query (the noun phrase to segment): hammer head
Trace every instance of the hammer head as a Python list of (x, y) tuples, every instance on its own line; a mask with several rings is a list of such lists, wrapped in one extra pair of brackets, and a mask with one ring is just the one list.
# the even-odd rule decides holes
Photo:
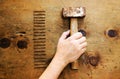
[(69, 17), (71, 18), (74, 17), (72, 18), (77, 17), (84, 17), (85, 15), (85, 7), (78, 7), (76, 8), (70, 7), (66, 8), (63, 8), (63, 16), (65, 17)]

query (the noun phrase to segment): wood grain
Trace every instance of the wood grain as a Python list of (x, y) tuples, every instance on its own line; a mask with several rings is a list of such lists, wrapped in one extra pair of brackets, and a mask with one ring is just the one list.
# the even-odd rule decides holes
[[(5, 79), (37, 79), (41, 75), (45, 68), (34, 69), (34, 53), (33, 26), (34, 19), (33, 12), (36, 11), (45, 11), (46, 13), (45, 17), (46, 37), (46, 48), (45, 52), (47, 60), (46, 59), (46, 64), (47, 66), (50, 62), (55, 53), (57, 44), (59, 38), (62, 33), (63, 32), (69, 29), (69, 19), (63, 18), (62, 15), (62, 8), (71, 6), (73, 7), (77, 7), (81, 6), (86, 7), (86, 16), (84, 20), (78, 19), (78, 24), (79, 29), (86, 31), (86, 35), (88, 43), (88, 45), (87, 50), (85, 54), (79, 58), (79, 69), (80, 70), (76, 71), (71, 70), (70, 65), (67, 66), (61, 74), (60, 78), (58, 79), (120, 79), (120, 15), (119, 17), (120, 11), (120, 1), (118, 0), (91, 0), (59, 0), (0, 0), (0, 39), (5, 38), (9, 38), (11, 43), (9, 47), (5, 48), (0, 47), (0, 78)], [(27, 42), (27, 48), (21, 49), (17, 46), (17, 42), (21, 40), (23, 40)], [(115, 30), (115, 34), (114, 32), (111, 32), (109, 36), (108, 34), (109, 30)], [(4, 44), (1, 41), (0, 42), (0, 44)], [(110, 37), (110, 36), (114, 36), (115, 37)], [(20, 45), (23, 46), (25, 45)]]

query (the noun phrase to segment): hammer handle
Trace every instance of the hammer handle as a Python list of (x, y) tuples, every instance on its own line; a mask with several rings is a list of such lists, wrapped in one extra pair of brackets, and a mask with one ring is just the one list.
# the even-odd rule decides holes
[[(70, 31), (71, 35), (72, 35), (77, 32), (78, 32), (78, 25), (77, 18), (71, 18), (70, 21)], [(72, 69), (78, 69), (79, 68), (79, 64), (77, 60), (75, 61), (72, 63), (71, 62)]]

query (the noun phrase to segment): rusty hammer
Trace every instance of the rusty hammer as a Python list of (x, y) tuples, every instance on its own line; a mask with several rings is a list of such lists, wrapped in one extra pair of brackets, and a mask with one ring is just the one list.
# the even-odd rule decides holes
[[(70, 30), (71, 32), (70, 33), (71, 35), (77, 32), (78, 32), (78, 25), (77, 18), (84, 17), (85, 15), (85, 8), (84, 7), (80, 7), (72, 8), (74, 7), (69, 7), (67, 8), (63, 8), (63, 17), (67, 17), (70, 18)], [(72, 65), (72, 69), (78, 69), (79, 68), (79, 64), (77, 60), (75, 61), (70, 65)]]

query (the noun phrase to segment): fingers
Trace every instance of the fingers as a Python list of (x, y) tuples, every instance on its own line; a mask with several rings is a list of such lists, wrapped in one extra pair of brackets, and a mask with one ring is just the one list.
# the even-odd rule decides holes
[(86, 50), (86, 48), (82, 48), (84, 49), (80, 50), (84, 53)]
[(80, 44), (79, 47), (81, 49), (85, 48), (87, 46), (87, 42), (84, 42)]
[(78, 39), (82, 37), (82, 33), (80, 32), (78, 32), (74, 34), (70, 37), (68, 38), (71, 39)]
[[(84, 44), (83, 42), (80, 46), (80, 50), (79, 57), (84, 53), (85, 53), (87, 44), (86, 41)], [(81, 49), (81, 47), (82, 47), (82, 48)]]
[(86, 41), (86, 37), (81, 37), (81, 38), (77, 40), (78, 44), (80, 44)]
[(82, 48), (84, 49), (81, 49), (80, 54), (79, 52), (80, 56), (79, 54), (80, 57), (86, 50), (86, 48)]
[(69, 35), (70, 31), (69, 30), (65, 32), (64, 31), (59, 40), (65, 40), (68, 35)]

